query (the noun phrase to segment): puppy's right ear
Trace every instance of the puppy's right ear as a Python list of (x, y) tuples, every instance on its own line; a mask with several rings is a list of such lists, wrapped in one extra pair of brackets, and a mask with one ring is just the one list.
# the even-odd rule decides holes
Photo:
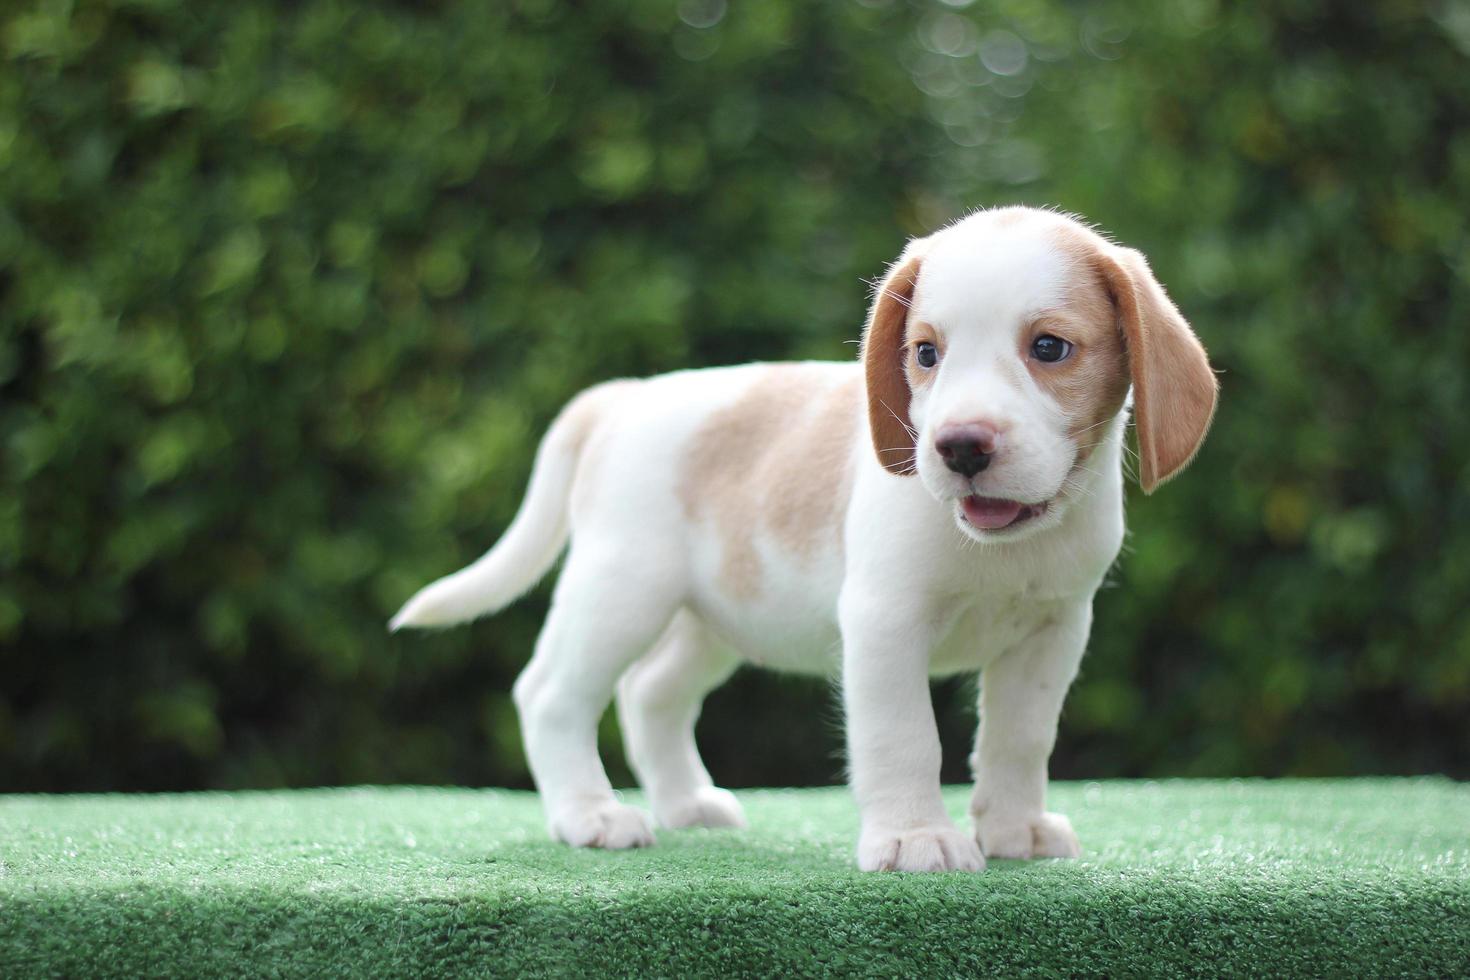
[(912, 475), (915, 471), (915, 441), (909, 413), (910, 389), (905, 372), (907, 320), (921, 263), (914, 242), (896, 261), (875, 293), (862, 341), (861, 356), (864, 367), (870, 431), (878, 462), (896, 475)]

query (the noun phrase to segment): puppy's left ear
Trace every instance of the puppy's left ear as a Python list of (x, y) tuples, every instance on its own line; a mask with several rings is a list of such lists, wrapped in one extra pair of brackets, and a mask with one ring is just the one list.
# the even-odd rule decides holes
[(1101, 270), (1119, 314), (1132, 378), (1135, 423), (1139, 447), (1139, 483), (1146, 494), (1177, 474), (1191, 461), (1205, 438), (1217, 404), (1218, 384), (1202, 344), (1152, 273), (1142, 253), (1115, 246), (1106, 250), (1100, 258)]
[(913, 427), (909, 415), (911, 392), (905, 372), (907, 321), (921, 264), (921, 240), (910, 245), (892, 266), (875, 293), (861, 345), (871, 439), (880, 465), (895, 475), (912, 475), (915, 471)]

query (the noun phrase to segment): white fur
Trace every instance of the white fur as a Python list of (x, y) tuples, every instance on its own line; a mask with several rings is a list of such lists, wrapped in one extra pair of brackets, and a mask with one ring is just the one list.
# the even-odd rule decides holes
[[(854, 473), (844, 528), (800, 560), (784, 551), (765, 526), (750, 527), (764, 568), (764, 586), (753, 599), (733, 596), (719, 575), (722, 540), (710, 522), (690, 516), (677, 490), (691, 439), (703, 422), (777, 368), (761, 365), (683, 372), (592, 390), (595, 425), (581, 425), (569, 410), (545, 438), (521, 513), (495, 548), (472, 566), (425, 588), (393, 619), (393, 628), (453, 623), (501, 608), (543, 574), (570, 534), (573, 542), (533, 658), (514, 687), (528, 757), (554, 836), (575, 845), (622, 847), (653, 843), (648, 819), (616, 799), (596, 753), (597, 722), (615, 691), (630, 759), (662, 826), (743, 825), (739, 802), (711, 782), (693, 741), (701, 699), (743, 661), (814, 673), (842, 672), (852, 786), (862, 815), (858, 862), (863, 869), (980, 870), (984, 856), (1075, 856), (1078, 842), (1065, 818), (1045, 811), (1046, 771), (1061, 705), (1086, 645), (1093, 595), (1118, 552), (1123, 534), (1121, 459), (1125, 412), (1088, 435), (1098, 446), (1080, 469), (1063, 410), (1029, 377), (1016, 347), (1022, 318), (1058, 302), (1071, 268), (1047, 235), (1059, 217), (1041, 213), (998, 230), (983, 212), (928, 238), (913, 309), (946, 332), (950, 344), (934, 384), (914, 397), (918, 479), (893, 475), (877, 463), (864, 418), (849, 447)], [(957, 830), (939, 796), (940, 746), (927, 684), (930, 674), (982, 671), (981, 720), (974, 753), (973, 834)], [(999, 419), (1010, 428), (993, 465), (969, 482), (943, 467), (932, 436), (943, 423)], [(960, 517), (959, 498), (972, 493), (1050, 505), (1043, 515), (1006, 532), (978, 532)], [(858, 376), (856, 363), (823, 366), (834, 381)]]

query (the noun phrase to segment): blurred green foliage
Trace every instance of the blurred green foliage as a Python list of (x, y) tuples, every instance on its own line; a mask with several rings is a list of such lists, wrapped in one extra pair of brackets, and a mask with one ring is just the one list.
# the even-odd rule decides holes
[[(544, 614), (544, 590), (496, 618), (447, 634), (388, 637), (383, 621), (417, 586), (476, 557), (514, 514), (540, 430), (571, 393), (608, 377), (762, 358), (852, 356), (870, 278), (905, 241), (975, 206), (1018, 201), (1075, 209), (1147, 254), (1224, 372), (1221, 415), (1194, 468), (1152, 498), (1131, 500), (1129, 549), (1099, 601), (1091, 653), (1069, 703), (1053, 771), (1062, 776), (1470, 771), (1470, 233), (1470, 3), (1174, 0), (728, 4), (721, 0), (391, 4), (320, 0), (191, 5), (177, 0), (28, 0), (0, 12), (0, 789), (120, 789), (392, 781), (526, 784), (509, 690)], [(730, 785), (839, 779), (839, 721), (825, 685), (746, 671), (711, 699), (700, 733), (712, 771)], [(941, 684), (948, 778), (963, 777), (970, 691)]]

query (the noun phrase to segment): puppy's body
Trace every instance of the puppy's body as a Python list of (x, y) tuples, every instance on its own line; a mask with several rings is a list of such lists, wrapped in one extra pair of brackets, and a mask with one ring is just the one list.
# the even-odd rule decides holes
[[(1022, 857), (1075, 855), (1078, 845), (1065, 818), (1044, 812), (1045, 772), (1062, 698), (1085, 648), (1093, 594), (1120, 548), (1123, 532), (1121, 460), (1130, 372), (1138, 405), (1143, 478), (1147, 490), (1188, 462), (1213, 411), (1214, 381), (1196, 341), (1140, 262), (1068, 220), (1047, 212), (986, 211), (909, 247), (881, 288), (867, 328), (863, 364), (763, 364), (685, 372), (591, 388), (567, 407), (544, 440), (524, 506), (500, 543), (478, 563), (427, 588), (405, 606), (393, 626), (447, 625), (502, 607), (543, 575), (571, 533), (571, 547), (536, 654), (515, 687), (529, 759), (554, 835), (573, 844), (618, 847), (653, 841), (642, 813), (615, 801), (596, 754), (596, 722), (615, 688), (630, 760), (663, 826), (741, 824), (738, 802), (711, 782), (692, 740), (699, 704), (742, 660), (789, 671), (843, 674), (853, 784), (864, 819), (858, 859), (863, 868), (979, 869), (985, 854)], [(973, 837), (954, 829), (938, 797), (939, 748), (927, 687), (929, 674), (983, 670)], [(1052, 364), (1039, 358), (1062, 336), (1072, 352)]]
[[(948, 511), (927, 505), (922, 487), (871, 465), (861, 371), (858, 364), (808, 362), (752, 365), (681, 372), (593, 388), (563, 418), (582, 429), (583, 444), (570, 487), (570, 526), (576, 548), (617, 554), (618, 567), (658, 565), (681, 584), (678, 604), (699, 619), (732, 654), (754, 664), (797, 673), (834, 674), (842, 666), (837, 606), (848, 556), (890, 564), (906, 589), (932, 591), (950, 630), (930, 659), (933, 674), (977, 670), (1043, 617), (1040, 602), (1089, 596), (1115, 555), (1123, 530), (1117, 458), (1103, 464), (1087, 503), (1047, 536), (1065, 539), (1052, 548), (1039, 541), (978, 545), (956, 533)], [(1108, 439), (1108, 453), (1120, 452), (1121, 415)], [(850, 506), (860, 496), (868, 506)]]

